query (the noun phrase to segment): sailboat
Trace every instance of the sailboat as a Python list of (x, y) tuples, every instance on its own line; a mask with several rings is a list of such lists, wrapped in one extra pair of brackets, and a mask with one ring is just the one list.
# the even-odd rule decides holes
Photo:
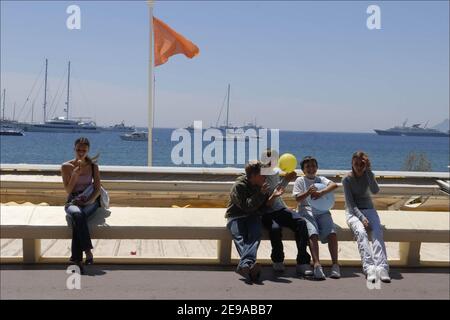
[(69, 120), (70, 92), (70, 78), (71, 64), (69, 60), (68, 65), (67, 92), (66, 103), (65, 101), (66, 106), (64, 110), (66, 113), (66, 117), (62, 116), (47, 120), (47, 85), (48, 63), (48, 59), (46, 59), (45, 62), (44, 96), (44, 102), (43, 106), (44, 114), (44, 122), (37, 124), (28, 124), (24, 125), (24, 130), (32, 132), (44, 132), (67, 133), (100, 133), (94, 121), (90, 121), (86, 122), (74, 120)]
[[(221, 131), (223, 135), (223, 140), (241, 140), (260, 139), (257, 133), (253, 135), (246, 135), (245, 132), (249, 129), (253, 129), (256, 131), (264, 127), (256, 125), (256, 118), (253, 123), (249, 121), (242, 126), (232, 126), (229, 120), (230, 116), (230, 98), (231, 86), (232, 85), (228, 84), (226, 97), (225, 96), (224, 103), (226, 100), (226, 118), (224, 124), (220, 124), (224, 104), (222, 104), (215, 126), (211, 126), (210, 128), (217, 129)], [(194, 130), (194, 123), (184, 128), (190, 131)]]
[(226, 95), (227, 102), (226, 119), (225, 124), (219, 125), (220, 118), (222, 111), (221, 109), (215, 128), (221, 130), (224, 135), (224, 140), (245, 140), (247, 141), (251, 139), (259, 139), (259, 135), (255, 135), (249, 136), (244, 134), (247, 129), (259, 129), (252, 125), (249, 125), (241, 127), (236, 126), (232, 126), (229, 121), (230, 107), (230, 95), (231, 87), (228, 83), (227, 92), (227, 97)]
[(13, 120), (9, 120), (5, 118), (5, 111), (6, 93), (6, 89), (4, 89), (3, 92), (3, 98), (2, 117), (0, 123), (0, 135), (15, 136), (22, 136), (24, 135), (22, 130), (17, 126), (18, 122)]

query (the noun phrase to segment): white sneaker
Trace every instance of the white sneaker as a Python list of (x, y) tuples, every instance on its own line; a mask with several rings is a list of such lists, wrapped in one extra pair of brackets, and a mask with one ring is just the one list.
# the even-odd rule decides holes
[(339, 279), (341, 276), (340, 272), (340, 268), (338, 264), (333, 264), (331, 270), (330, 278), (337, 279)]
[(375, 266), (371, 266), (367, 268), (366, 278), (368, 282), (375, 283), (377, 278), (377, 274)]
[(385, 283), (390, 283), (391, 281), (391, 279), (388, 272), (385, 268), (381, 267), (377, 267), (377, 271), (381, 281)]
[(285, 271), (285, 266), (283, 262), (274, 262), (273, 265), (273, 270), (277, 272), (281, 272)]
[(314, 267), (314, 279), (319, 280), (325, 280), (326, 278), (322, 268), (320, 265)]
[(308, 277), (313, 276), (313, 272), (310, 265), (308, 264), (304, 264), (298, 265), (297, 263), (296, 270), (297, 274), (299, 275)]

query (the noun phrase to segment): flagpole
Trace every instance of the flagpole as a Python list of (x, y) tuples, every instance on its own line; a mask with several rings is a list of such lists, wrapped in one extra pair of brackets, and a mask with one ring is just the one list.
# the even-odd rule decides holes
[(149, 16), (150, 25), (149, 40), (149, 51), (148, 90), (148, 166), (151, 167), (152, 165), (152, 144), (153, 140), (152, 136), (154, 108), (154, 43), (153, 20), (153, 12), (154, 0), (148, 0)]

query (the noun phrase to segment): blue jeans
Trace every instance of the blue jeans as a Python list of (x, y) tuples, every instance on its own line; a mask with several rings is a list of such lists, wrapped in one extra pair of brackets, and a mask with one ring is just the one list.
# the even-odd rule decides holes
[(234, 219), (228, 222), (227, 227), (230, 231), (232, 235), (234, 243), (240, 257), (240, 261), (238, 265), (238, 269), (246, 267), (251, 268), (256, 262), (257, 251), (261, 240), (261, 217), (257, 215), (251, 215)]
[(282, 240), (282, 227), (286, 227), (290, 229), (294, 232), (298, 252), (297, 255), (297, 264), (309, 264), (311, 259), (311, 258), (307, 251), (308, 235), (307, 224), (303, 218), (294, 218), (294, 212), (286, 208), (277, 211), (264, 214), (262, 220), (264, 226), (269, 232), (272, 248), (271, 258), (273, 262), (279, 263), (284, 261), (284, 250)]
[(71, 204), (67, 204), (65, 207), (65, 211), (72, 227), (72, 235), (71, 256), (70, 260), (76, 262), (81, 262), (83, 257), (83, 251), (91, 250), (93, 248), (89, 231), (88, 224), (88, 218), (99, 208), (100, 204), (98, 198), (94, 203), (84, 206), (78, 206)]

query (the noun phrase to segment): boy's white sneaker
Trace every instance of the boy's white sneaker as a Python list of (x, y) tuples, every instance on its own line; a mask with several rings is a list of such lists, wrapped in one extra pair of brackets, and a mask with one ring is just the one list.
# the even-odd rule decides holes
[(377, 268), (378, 274), (379, 276), (381, 281), (385, 283), (390, 283), (391, 281), (391, 279), (388, 272), (385, 268), (381, 267), (379, 267)]
[(326, 278), (322, 268), (320, 265), (314, 267), (314, 279), (319, 280), (325, 280)]
[(337, 279), (339, 279), (341, 276), (340, 272), (340, 268), (338, 264), (333, 264), (331, 270), (330, 278)]
[(366, 277), (367, 281), (373, 283), (375, 283), (376, 282), (377, 274), (375, 266), (369, 266), (367, 270)]
[(297, 274), (299, 275), (308, 277), (313, 276), (313, 272), (310, 265), (308, 264), (304, 264), (298, 265), (297, 263), (296, 270)]
[(274, 262), (273, 265), (273, 270), (277, 272), (281, 272), (285, 271), (285, 266), (283, 262)]

